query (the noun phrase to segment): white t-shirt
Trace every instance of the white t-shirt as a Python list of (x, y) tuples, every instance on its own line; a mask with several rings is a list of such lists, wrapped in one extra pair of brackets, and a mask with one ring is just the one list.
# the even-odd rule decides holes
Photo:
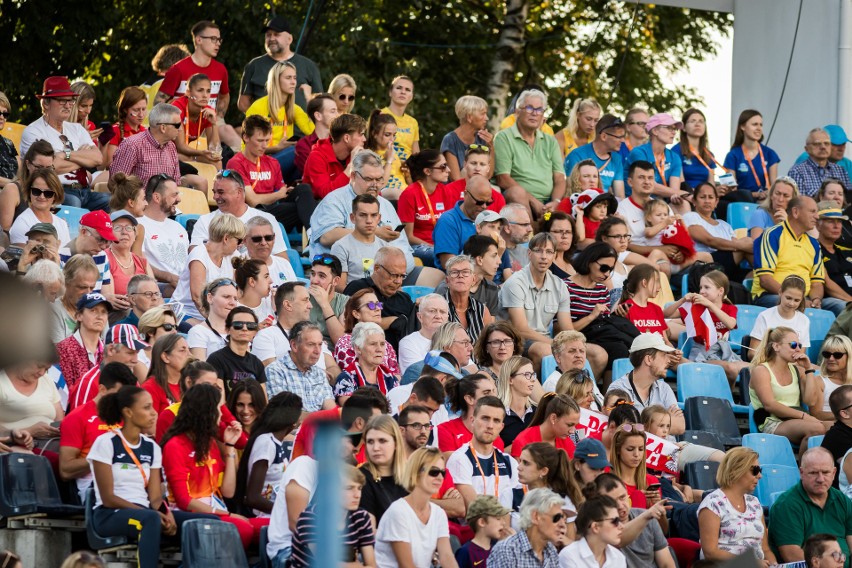
[(810, 346), (810, 324), (809, 320), (805, 314), (797, 311), (791, 320), (783, 318), (779, 313), (777, 306), (767, 309), (758, 314), (755, 324), (749, 332), (749, 336), (761, 340), (768, 329), (771, 329), (782, 326), (792, 328), (798, 335), (799, 341), (806, 348)]
[[(492, 455), (483, 456), (478, 454), (474, 457), (472, 444), (465, 444), (452, 453), (446, 464), (456, 485), (463, 484), (471, 486), (477, 495), (494, 495), (497, 490), (497, 478), (499, 474), (499, 492), (497, 496), (502, 505), (507, 508), (512, 509), (514, 495), (513, 490), (519, 486), (517, 462), (513, 457), (494, 448)], [(495, 476), (495, 454), (497, 463), (497, 473)]]
[[(246, 224), (250, 219), (259, 216), (265, 218), (271, 223), (275, 236), (272, 254), (278, 254), (287, 250), (286, 244), (278, 222), (276, 218), (268, 213), (256, 209), (251, 207), (247, 207), (246, 212), (238, 218)], [(194, 225), (191, 240), (191, 246), (201, 246), (209, 237), (209, 226), (215, 216), (221, 214), (221, 211), (218, 210), (201, 216)]]
[[(277, 359), (289, 352), (291, 348), (289, 339), (285, 337), (278, 325), (274, 323), (271, 326), (259, 331), (252, 343), (251, 353), (260, 359), (262, 362), (272, 358)], [(324, 370), (326, 369), (326, 359), (324, 355), (333, 356), (324, 342), (322, 349), (322, 353), (316, 366)]]
[(428, 352), (431, 345), (431, 339), (425, 337), (419, 332), (413, 332), (399, 341), (398, 358), (401, 374), (404, 374), (408, 367), (414, 363), (423, 361)]
[[(120, 434), (114, 430), (103, 434), (96, 438), (86, 458), (94, 475), (93, 461), (110, 465), (112, 469), (114, 494), (132, 503), (146, 507), (150, 505), (144, 479), (136, 464), (125, 448)], [(134, 453), (148, 480), (151, 476), (151, 469), (162, 469), (162, 455), (160, 447), (150, 438), (144, 435), (140, 435), (140, 441), (135, 446), (125, 441), (127, 445)], [(95, 507), (103, 505), (98, 485), (94, 483), (96, 499)]]
[[(414, 383), (403, 385), (391, 389), (387, 394), (392, 415), (397, 414), (402, 410), (402, 406), (407, 402), (413, 389)], [(449, 415), (445, 405), (441, 404), (438, 410), (434, 412), (431, 419), (431, 423), (436, 426), (449, 420)]]
[(140, 225), (144, 226), (145, 234), (143, 245), (143, 253), (153, 268), (162, 271), (177, 275), (181, 274), (187, 263), (187, 257), (189, 245), (188, 232), (178, 223), (168, 218), (161, 222), (146, 216), (137, 218)]
[(271, 256), (272, 263), (269, 267), (270, 276), (272, 281), (273, 290), (277, 289), (277, 287), (286, 282), (295, 281), (297, 278), (293, 268), (289, 261), (277, 256)]
[(632, 236), (631, 243), (641, 246), (659, 246), (661, 243), (661, 233), (650, 239), (646, 238), (644, 234), (645, 228), (645, 220), (643, 208), (636, 204), (632, 197), (628, 197), (620, 202), (617, 209), (617, 214), (623, 217)]
[(27, 428), (39, 422), (53, 422), (56, 418), (56, 403), (60, 402), (60, 397), (55, 381), (47, 374), (41, 376), (33, 393), (27, 396), (20, 393), (12, 384), (6, 372), (0, 369), (0, 427), (7, 430)]
[[(29, 240), (26, 234), (34, 225), (40, 222), (31, 208), (27, 208), (14, 222), (10, 230), (10, 244), (25, 244)], [(52, 214), (52, 224), (56, 228), (61, 247), (66, 247), (71, 238), (69, 228), (65, 220)]]
[(272, 305), (272, 299), (269, 297), (265, 297), (257, 307), (250, 307), (238, 302), (238, 306), (247, 307), (253, 311), (258, 319), (259, 322), (263, 322), (268, 317), (274, 317), (275, 315)]
[[(736, 238), (733, 228), (725, 221), (718, 220), (716, 226), (704, 220), (697, 212), (690, 212), (684, 215), (683, 220), (686, 227), (697, 225), (703, 227), (711, 236), (731, 240)], [(715, 249), (705, 244), (695, 241), (695, 249), (699, 252), (715, 252)]]
[(268, 532), (267, 554), (270, 558), (274, 558), (283, 549), (291, 547), (292, 533), (289, 528), (287, 504), (285, 493), (287, 485), (292, 481), (305, 489), (309, 492), (309, 500), (314, 496), (317, 484), (317, 463), (313, 458), (303, 455), (292, 461), (284, 472), (279, 484), (278, 493), (273, 506)]
[(627, 568), (626, 559), (623, 553), (615, 547), (611, 545), (607, 545), (606, 550), (606, 561), (602, 566), (598, 563), (586, 540), (584, 538), (567, 545), (559, 554), (559, 560), (560, 568)]
[(197, 319), (204, 319), (193, 302), (190, 285), (190, 266), (192, 262), (197, 261), (203, 265), (206, 271), (206, 282), (208, 283), (218, 278), (225, 278), (234, 279), (234, 270), (231, 259), (239, 255), (235, 253), (222, 258), (220, 267), (216, 265), (210, 257), (204, 245), (194, 248), (189, 254), (187, 260), (180, 273), (178, 284), (172, 297), (172, 301), (182, 303), (184, 307), (184, 314), (189, 317)]
[[(258, 436), (255, 440), (249, 460), (248, 468), (249, 476), (255, 463), (260, 460), (266, 460), (268, 465), (262, 495), (273, 502), (276, 498), (279, 485), (289, 461), (283, 442), (279, 442), (271, 432)], [(252, 510), (257, 517), (269, 517), (270, 514), (257, 510)]]
[(378, 526), (376, 537), (376, 564), (378, 568), (396, 568), (399, 564), (393, 552), (391, 542), (406, 542), (410, 544), (414, 567), (419, 568), (431, 568), (433, 556), (440, 538), (449, 538), (447, 514), (440, 507), (430, 502), (430, 513), (428, 522), (423, 524), (415, 512), (403, 497), (392, 503), (385, 512)]
[[(34, 142), (41, 139), (50, 143), (55, 153), (62, 153), (65, 149), (60, 136), (63, 135), (69, 140), (73, 147), (72, 152), (87, 146), (94, 147), (94, 142), (85, 127), (80, 124), (67, 121), (63, 122), (61, 134), (47, 123), (45, 118), (41, 117), (27, 126), (22, 135), (20, 153), (23, 157)], [(57, 174), (63, 185), (69, 185), (78, 181), (72, 172), (65, 174)]]
[(205, 361), (210, 354), (225, 347), (226, 341), (218, 334), (209, 328), (203, 323), (193, 326), (190, 330), (187, 337), (187, 342), (190, 349), (197, 348), (206, 349)]

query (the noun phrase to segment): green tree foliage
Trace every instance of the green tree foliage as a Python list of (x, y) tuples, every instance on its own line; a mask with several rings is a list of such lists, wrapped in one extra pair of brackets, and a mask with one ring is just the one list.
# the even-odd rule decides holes
[[(188, 30), (196, 20), (212, 19), (220, 25), (224, 41), (218, 58), (229, 68), (232, 94), (229, 122), (240, 120), (235, 104), (242, 68), (251, 58), (263, 53), (262, 23), (273, 10), (289, 18), (297, 39), (310, 9), (300, 52), (318, 62), (326, 86), (336, 73), (349, 72), (359, 85), (355, 112), (366, 116), (372, 108), (386, 105), (389, 81), (398, 74), (410, 75), (415, 83), (415, 101), (410, 110), (421, 124), (422, 147), (438, 145), (443, 134), (458, 125), (452, 105), (464, 93), (486, 97), (495, 45), (503, 22), (505, 2), (494, 0), (433, 1), (427, 0), (323, 0), (263, 3), (240, 0), (196, 0), (190, 3), (172, 0), (66, 0), (61, 3), (45, 0), (0, 0), (0, 88), (9, 96), (14, 107), (12, 121), (29, 122), (39, 115), (35, 96), (47, 74), (62, 74), (91, 81), (97, 92), (93, 121), (114, 119), (114, 104), (122, 88), (153, 76), (149, 61), (162, 44), (180, 42), (192, 45)], [(574, 98), (593, 96), (615, 113), (640, 103), (657, 110), (683, 109), (700, 101), (699, 94), (661, 80), (661, 74), (686, 68), (689, 62), (713, 55), (717, 47), (712, 38), (731, 32), (731, 16), (717, 13), (602, 0), (576, 1), (529, 2), (524, 48), (516, 65), (510, 93), (527, 82), (543, 83), (548, 89), (552, 111), (549, 121), (555, 128), (563, 126)], [(617, 87), (614, 79), (622, 68)]]

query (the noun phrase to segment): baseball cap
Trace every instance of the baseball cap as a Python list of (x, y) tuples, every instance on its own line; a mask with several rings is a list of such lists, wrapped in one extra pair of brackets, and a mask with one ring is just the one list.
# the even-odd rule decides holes
[(660, 126), (674, 126), (679, 130), (683, 130), (683, 123), (674, 119), (669, 113), (659, 113), (650, 117), (645, 127), (646, 131), (649, 132), (654, 128)]
[(141, 340), (137, 327), (131, 324), (119, 324), (112, 327), (109, 331), (105, 341), (106, 344), (110, 344), (123, 345), (133, 350), (138, 351), (149, 347), (149, 344)]
[(79, 311), (83, 309), (90, 309), (102, 304), (106, 304), (108, 311), (113, 311), (111, 303), (102, 294), (95, 292), (82, 295), (76, 305), (77, 310)]
[(630, 348), (629, 352), (632, 353), (648, 349), (654, 349), (665, 352), (672, 352), (676, 349), (666, 344), (663, 338), (659, 333), (651, 332), (644, 332), (646, 333), (641, 333), (634, 339)]
[(829, 133), (831, 145), (844, 145), (849, 142), (850, 142), (844, 129), (839, 125), (835, 124), (825, 125), (824, 130)]
[(849, 220), (848, 216), (843, 214), (843, 211), (838, 207), (836, 202), (832, 201), (822, 201), (818, 203), (819, 213), (819, 219), (833, 219), (845, 221)]
[(478, 226), (483, 223), (499, 221), (506, 221), (506, 218), (500, 214), (490, 210), (485, 210), (480, 212), (475, 219), (475, 225)]
[(58, 234), (56, 228), (52, 224), (48, 223), (36, 223), (24, 234), (28, 237), (35, 233), (39, 233), (52, 235), (58, 239)]
[(80, 220), (80, 225), (93, 229), (103, 238), (109, 241), (118, 241), (112, 229), (112, 224), (109, 216), (105, 211), (97, 210), (84, 214)]
[(479, 495), (471, 503), (465, 517), (469, 524), (475, 519), (485, 517), (502, 517), (511, 512), (508, 508), (504, 507), (494, 495)]
[(455, 367), (448, 361), (441, 356), (442, 351), (436, 350), (428, 352), (425, 358), (424, 363), (430, 367), (431, 367), (439, 372), (450, 375), (458, 379), (462, 379), (461, 373), (455, 369)]
[(268, 20), (262, 30), (263, 33), (270, 29), (278, 33), (285, 32), (291, 33), (290, 23), (282, 16), (275, 16)]
[(576, 445), (574, 453), (574, 459), (581, 459), (593, 469), (603, 469), (607, 467), (611, 467), (610, 463), (607, 459), (607, 454), (606, 449), (602, 442), (593, 438), (584, 438)]
[(626, 128), (626, 126), (620, 118), (610, 114), (605, 114), (598, 122), (596, 126), (596, 134), (600, 135), (603, 131), (616, 128)]
[(110, 214), (110, 219), (113, 223), (119, 219), (125, 218), (131, 221), (134, 227), (138, 225), (138, 221), (134, 215), (125, 209), (121, 209)]

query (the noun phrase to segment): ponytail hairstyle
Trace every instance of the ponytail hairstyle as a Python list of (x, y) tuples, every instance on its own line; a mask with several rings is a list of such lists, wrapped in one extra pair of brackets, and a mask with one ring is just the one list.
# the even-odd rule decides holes
[(618, 398), (613, 404), (614, 407), (609, 416), (608, 426), (616, 428), (626, 423), (634, 424), (641, 423), (641, 415), (629, 398)]
[(575, 519), (575, 525), (578, 536), (586, 537), (593, 523), (600, 522), (604, 520), (607, 516), (609, 509), (619, 509), (616, 501), (610, 497), (605, 495), (597, 495), (588, 499), (579, 506), (577, 517)]
[(786, 290), (791, 289), (801, 290), (802, 294), (802, 299), (796, 311), (805, 312), (806, 284), (804, 279), (797, 275), (789, 275), (782, 281), (779, 294), (779, 304), (780, 302), (780, 294), (783, 294)]
[(614, 473), (606, 472), (600, 474), (582, 488), (582, 493), (585, 499), (591, 499), (611, 492), (621, 488), (626, 488), (625, 483), (618, 477)]
[(221, 394), (220, 390), (212, 385), (200, 384), (188, 390), (183, 398), (178, 412), (174, 421), (163, 437), (160, 445), (164, 449), (171, 438), (184, 434), (193, 442), (196, 462), (203, 462), (208, 458), (211, 445), (216, 443), (219, 425), (218, 416)]
[(118, 425), (124, 420), (123, 411), (126, 408), (130, 408), (136, 401), (137, 396), (146, 391), (140, 387), (135, 386), (124, 386), (116, 392), (103, 396), (99, 401), (97, 407), (99, 417), (106, 425)]
[[(623, 425), (618, 427), (613, 437), (611, 454), (612, 472), (622, 479), (625, 473), (623, 464), (619, 453), (629, 438), (642, 438), (642, 444), (644, 449), (647, 439), (645, 432), (637, 429), (638, 422), (633, 425), (630, 431), (625, 430)], [(644, 491), (647, 487), (647, 474), (646, 461), (642, 459), (635, 471), (632, 483), (638, 490)]]
[(472, 409), (475, 403), (471, 404), (465, 398), (469, 396), (475, 399), (475, 395), (480, 382), (486, 380), (491, 381), (490, 377), (480, 372), (465, 376), (461, 380), (450, 376), (444, 383), (444, 389), (452, 411), (464, 417)]
[[(577, 98), (574, 102), (570, 111), (568, 121), (566, 128), (572, 138), (576, 139), (579, 132), (579, 124), (578, 115), (594, 110), (602, 113), (602, 107), (594, 98), (581, 99)], [(593, 140), (595, 136), (594, 132), (589, 136), (589, 140)]]
[(633, 298), (640, 288), (643, 282), (649, 281), (653, 278), (659, 278), (660, 271), (655, 266), (648, 264), (641, 264), (632, 268), (628, 274), (626, 281), (625, 281), (620, 302), (625, 302)]
[(234, 279), (240, 292), (244, 292), (249, 284), (249, 279), (259, 280), (262, 267), (266, 266), (264, 261), (257, 259), (251, 259), (237, 256), (231, 259), (231, 263), (234, 269)]
[(180, 341), (186, 341), (180, 334), (169, 334), (160, 337), (154, 344), (152, 348), (151, 361), (150, 367), (148, 372), (149, 380), (152, 380), (159, 385), (164, 392), (170, 404), (177, 401), (171, 391), (168, 384), (168, 374), (167, 365), (161, 356), (164, 354), (171, 354), (177, 346)]
[[(109, 177), (108, 188), (111, 194), (109, 204), (110, 210), (115, 211), (125, 209), (129, 201), (140, 199), (140, 192), (143, 188), (142, 182), (137, 176), (125, 174), (121, 172), (117, 172)], [(144, 199), (144, 193), (141, 197)]]
[(391, 124), (397, 125), (395, 118), (390, 114), (383, 113), (378, 109), (374, 109), (371, 113), (368, 121), (367, 138), (366, 136), (365, 148), (375, 152), (379, 152), (379, 138), (386, 125)]
[(773, 362), (778, 352), (773, 348), (773, 344), (782, 342), (784, 336), (790, 333), (797, 333), (793, 329), (783, 326), (767, 329), (761, 341), (756, 349), (750, 367), (754, 368), (764, 363)]
[(566, 452), (546, 442), (535, 442), (525, 446), (523, 450), (528, 452), (532, 460), (539, 469), (547, 467), (546, 483), (548, 487), (563, 497), (568, 497), (576, 506), (583, 501), (583, 496), (575, 476), (571, 462)]
[(553, 392), (548, 392), (543, 395), (540, 400), (529, 427), (541, 426), (548, 418), (552, 414), (561, 417), (574, 413), (580, 414), (580, 408), (574, 399), (564, 394), (557, 394)]
[(712, 270), (703, 275), (702, 278), (706, 277), (718, 287), (723, 289), (723, 303), (728, 304), (733, 304), (728, 297), (730, 286), (729, 280), (725, 273), (719, 270)]
[(419, 182), (427, 177), (423, 170), (432, 168), (439, 162), (442, 155), (439, 150), (431, 149), (425, 149), (412, 155), (404, 162), (409, 171), (411, 177), (414, 182)]
[(198, 380), (204, 373), (210, 372), (217, 374), (215, 367), (205, 361), (190, 359), (181, 371), (180, 380), (180, 389), (183, 396), (191, 387), (195, 385)]

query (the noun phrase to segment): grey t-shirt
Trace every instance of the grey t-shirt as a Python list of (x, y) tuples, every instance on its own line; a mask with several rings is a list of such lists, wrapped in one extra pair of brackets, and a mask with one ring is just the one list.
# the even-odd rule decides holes
[[(656, 566), (654, 556), (655, 552), (668, 547), (667, 541), (657, 521), (651, 520), (633, 542), (625, 548), (620, 549), (625, 556), (628, 568), (646, 568), (650, 566)], [(642, 514), (646, 509), (632, 508), (629, 514), (629, 519), (631, 520)]]
[[(351, 233), (336, 242), (331, 249), (331, 254), (337, 257), (341, 262), (343, 271), (348, 273), (347, 282), (351, 282), (371, 275), (374, 269), (374, 259), (379, 249), (385, 246), (397, 246), (393, 243), (389, 243), (376, 237), (372, 244), (356, 240)], [(414, 261), (408, 250), (401, 249), (406, 259), (406, 274), (410, 273), (414, 267)]]
[[(469, 145), (463, 142), (454, 131), (450, 131), (443, 138), (440, 148), (441, 153), (449, 152), (455, 156), (457, 160), (460, 169), (465, 165), (465, 154), (469, 147)], [(476, 133), (474, 143), (476, 144), (485, 146), (486, 144)]]
[[(248, 95), (255, 100), (267, 95), (266, 82), (270, 70), (278, 62), (267, 54), (265, 54), (251, 60), (245, 67), (241, 80), (239, 94)], [(304, 84), (310, 85), (314, 95), (324, 92), (319, 69), (313, 61), (295, 53), (288, 61), (296, 67), (297, 74), (296, 103), (304, 110), (307, 104), (303, 91), (299, 88)]]

